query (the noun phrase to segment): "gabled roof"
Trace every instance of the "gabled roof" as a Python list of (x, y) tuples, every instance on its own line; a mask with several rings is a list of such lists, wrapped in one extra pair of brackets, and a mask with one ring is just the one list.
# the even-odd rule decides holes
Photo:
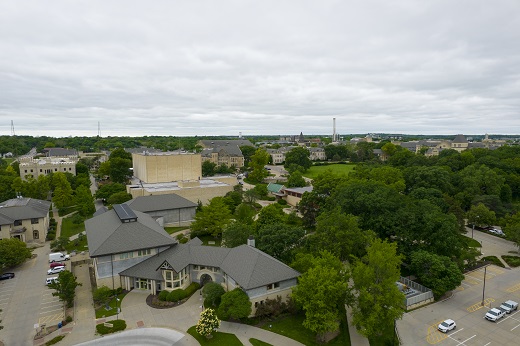
[(22, 220), (36, 218), (44, 218), (48, 213), (52, 202), (31, 198), (14, 198), (0, 203), (0, 225), (12, 224), (16, 220)]
[(226, 248), (207, 246), (202, 246), (189, 242), (185, 244), (175, 244), (170, 248), (121, 272), (120, 275), (161, 280), (160, 266), (166, 261), (177, 273), (190, 264), (218, 267), (235, 280), (245, 290), (299, 277), (300, 273), (259, 250), (246, 244), (233, 248)]
[(164, 195), (159, 195), (141, 196), (124, 203), (130, 206), (134, 210), (145, 212), (165, 210), (171, 210), (185, 208), (190, 208), (197, 207), (197, 204), (182, 197), (176, 194), (162, 194)]
[(307, 186), (307, 187), (290, 188), (286, 188), (282, 189), (285, 191), (289, 191), (297, 193), (301, 193), (302, 194), (306, 192), (312, 192), (313, 188), (313, 186)]
[(85, 221), (85, 226), (90, 256), (94, 257), (143, 249), (172, 245), (176, 242), (152, 217), (144, 213), (134, 210), (137, 220), (133, 222), (122, 222), (114, 210), (109, 210), (102, 214)]
[[(235, 156), (242, 157), (243, 155), (239, 147), (242, 146), (254, 146), (249, 140), (201, 140), (202, 145), (204, 146), (205, 150), (203, 148), (203, 156), (206, 156), (210, 155), (210, 152), (219, 152), (221, 155), (223, 150), (226, 153), (231, 156)], [(212, 151), (209, 150), (212, 149)]]
[(77, 156), (78, 152), (74, 149), (56, 148), (46, 148), (42, 151), (46, 152), (46, 156), (49, 157), (58, 157), (73, 156)]

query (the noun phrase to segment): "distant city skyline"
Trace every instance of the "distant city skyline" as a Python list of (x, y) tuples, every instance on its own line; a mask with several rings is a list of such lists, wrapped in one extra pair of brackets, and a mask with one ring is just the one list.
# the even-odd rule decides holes
[(99, 122), (102, 136), (176, 136), (247, 135), (332, 134), (332, 118), (336, 118), (336, 133), (452, 134), (520, 134), (520, 1), (501, 0), (493, 3), (484, 0), (438, 1), (433, 2), (368, 0), (363, 2), (328, 0), (318, 2), (293, 0), (252, 2), (235, 0), (169, 1), (73, 1), (58, 0), (51, 2), (0, 2), (0, 135), (11, 135), (11, 120), (17, 135), (65, 137), (72, 136), (97, 136)]

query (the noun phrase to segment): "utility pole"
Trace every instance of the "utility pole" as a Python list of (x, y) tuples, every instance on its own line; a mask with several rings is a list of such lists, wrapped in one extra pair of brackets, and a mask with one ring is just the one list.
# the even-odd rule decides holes
[(483, 286), (482, 301), (481, 305), (484, 306), (485, 288), (486, 280), (487, 264), (485, 267), (484, 277)]

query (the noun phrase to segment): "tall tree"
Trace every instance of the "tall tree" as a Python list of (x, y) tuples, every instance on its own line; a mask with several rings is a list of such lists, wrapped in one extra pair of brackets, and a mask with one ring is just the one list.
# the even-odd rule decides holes
[(296, 187), (302, 187), (306, 186), (306, 182), (301, 172), (297, 170), (290, 174), (290, 175), (287, 182), (287, 187), (291, 187), (289, 188)]
[(75, 290), (77, 286), (82, 286), (82, 284), (77, 282), (77, 278), (70, 271), (66, 270), (59, 273), (58, 280), (53, 282), (48, 285), (49, 288), (57, 290), (51, 294), (54, 296), (58, 296), (60, 300), (66, 303), (67, 307), (72, 307), (74, 302)]
[(195, 236), (210, 234), (216, 237), (220, 235), (225, 227), (231, 221), (231, 214), (222, 197), (214, 197), (207, 206), (203, 206), (201, 211), (196, 213), (195, 220), (191, 225), (192, 235)]
[(76, 189), (75, 193), (75, 197), (77, 209), (80, 215), (84, 216), (88, 216), (94, 213), (95, 211), (94, 199), (93, 198), (90, 189), (82, 185)]
[(16, 238), (10, 238), (6, 239), (0, 239), (0, 269), (10, 268), (23, 263), (26, 259), (31, 258), (31, 251), (27, 247), (26, 243), (21, 241)]
[(68, 207), (72, 206), (73, 202), (74, 202), (73, 191), (65, 175), (65, 174), (58, 172), (53, 174), (52, 181), (54, 188), (54, 192), (53, 201), (58, 209), (62, 210)]
[(412, 253), (410, 269), (415, 273), (423, 285), (433, 290), (435, 298), (439, 298), (447, 292), (454, 289), (459, 286), (464, 278), (464, 276), (458, 266), (450, 258), (430, 253), (426, 251), (421, 250)]
[(251, 158), (249, 166), (252, 171), (249, 173), (248, 178), (252, 183), (261, 183), (268, 175), (268, 171), (264, 168), (268, 163), (270, 157), (266, 150), (260, 147)]
[(211, 337), (212, 333), (216, 331), (220, 326), (220, 321), (217, 316), (215, 310), (211, 309), (206, 309), (201, 312), (199, 320), (195, 327), (196, 332), (205, 337), (209, 339)]
[(119, 157), (115, 157), (110, 159), (110, 177), (111, 181), (118, 183), (126, 183), (131, 175), (130, 169), (132, 166), (132, 161), (128, 159), (124, 159)]
[(239, 288), (235, 288), (234, 290), (227, 292), (221, 296), (221, 302), (217, 311), (218, 316), (222, 319), (225, 320), (231, 319), (236, 320), (247, 317), (251, 314), (252, 310), (251, 303), (247, 294), (243, 290)]
[(274, 224), (266, 224), (258, 230), (258, 237), (255, 245), (262, 251), (285, 263), (290, 263), (292, 259), (292, 250), (298, 247), (302, 241), (306, 231), (300, 227), (291, 226), (281, 223)]
[(297, 170), (301, 172), (305, 172), (312, 166), (312, 162), (310, 159), (310, 154), (309, 150), (304, 147), (299, 147), (290, 150), (286, 155), (284, 167), (291, 173)]
[(222, 246), (229, 248), (236, 247), (247, 243), (247, 240), (250, 235), (254, 235), (254, 229), (251, 224), (246, 224), (235, 221), (233, 221), (226, 226), (223, 231), (222, 236)]
[(482, 202), (477, 205), (473, 205), (470, 209), (467, 214), (468, 223), (480, 227), (489, 225), (493, 225), (496, 221), (496, 217), (495, 213), (487, 208)]
[(344, 306), (351, 298), (348, 286), (348, 271), (338, 258), (333, 256), (331, 253), (325, 251), (316, 256), (306, 256), (309, 260), (308, 269), (304, 274), (300, 276), (298, 285), (293, 290), (293, 299), (302, 307), (305, 312), (305, 319), (303, 323), (304, 327), (316, 333), (319, 342), (323, 342), (324, 333), (338, 331), (342, 313), (344, 313)]
[(403, 307), (404, 295), (399, 290), (396, 284), (399, 280), (400, 276), (400, 268), (402, 257), (397, 254), (397, 244), (375, 239), (373, 243), (367, 248), (367, 254), (363, 259), (358, 261), (353, 265), (352, 276), (354, 288), (357, 293), (354, 303), (352, 307), (353, 318), (352, 322), (361, 334), (367, 337), (375, 337), (380, 336), (387, 329), (381, 326), (386, 326), (393, 325), (394, 320), (401, 318), (403, 311)]

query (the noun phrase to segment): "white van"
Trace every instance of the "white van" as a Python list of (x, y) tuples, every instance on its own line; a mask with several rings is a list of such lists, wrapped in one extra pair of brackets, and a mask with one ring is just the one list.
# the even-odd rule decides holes
[(58, 277), (49, 277), (51, 278), (47, 278), (46, 281), (46, 285), (48, 285), (53, 282), (57, 282), (58, 281)]
[(59, 252), (57, 253), (50, 253), (49, 256), (49, 263), (58, 262), (60, 262), (66, 260), (70, 260), (70, 256), (68, 255), (64, 255), (63, 253)]

